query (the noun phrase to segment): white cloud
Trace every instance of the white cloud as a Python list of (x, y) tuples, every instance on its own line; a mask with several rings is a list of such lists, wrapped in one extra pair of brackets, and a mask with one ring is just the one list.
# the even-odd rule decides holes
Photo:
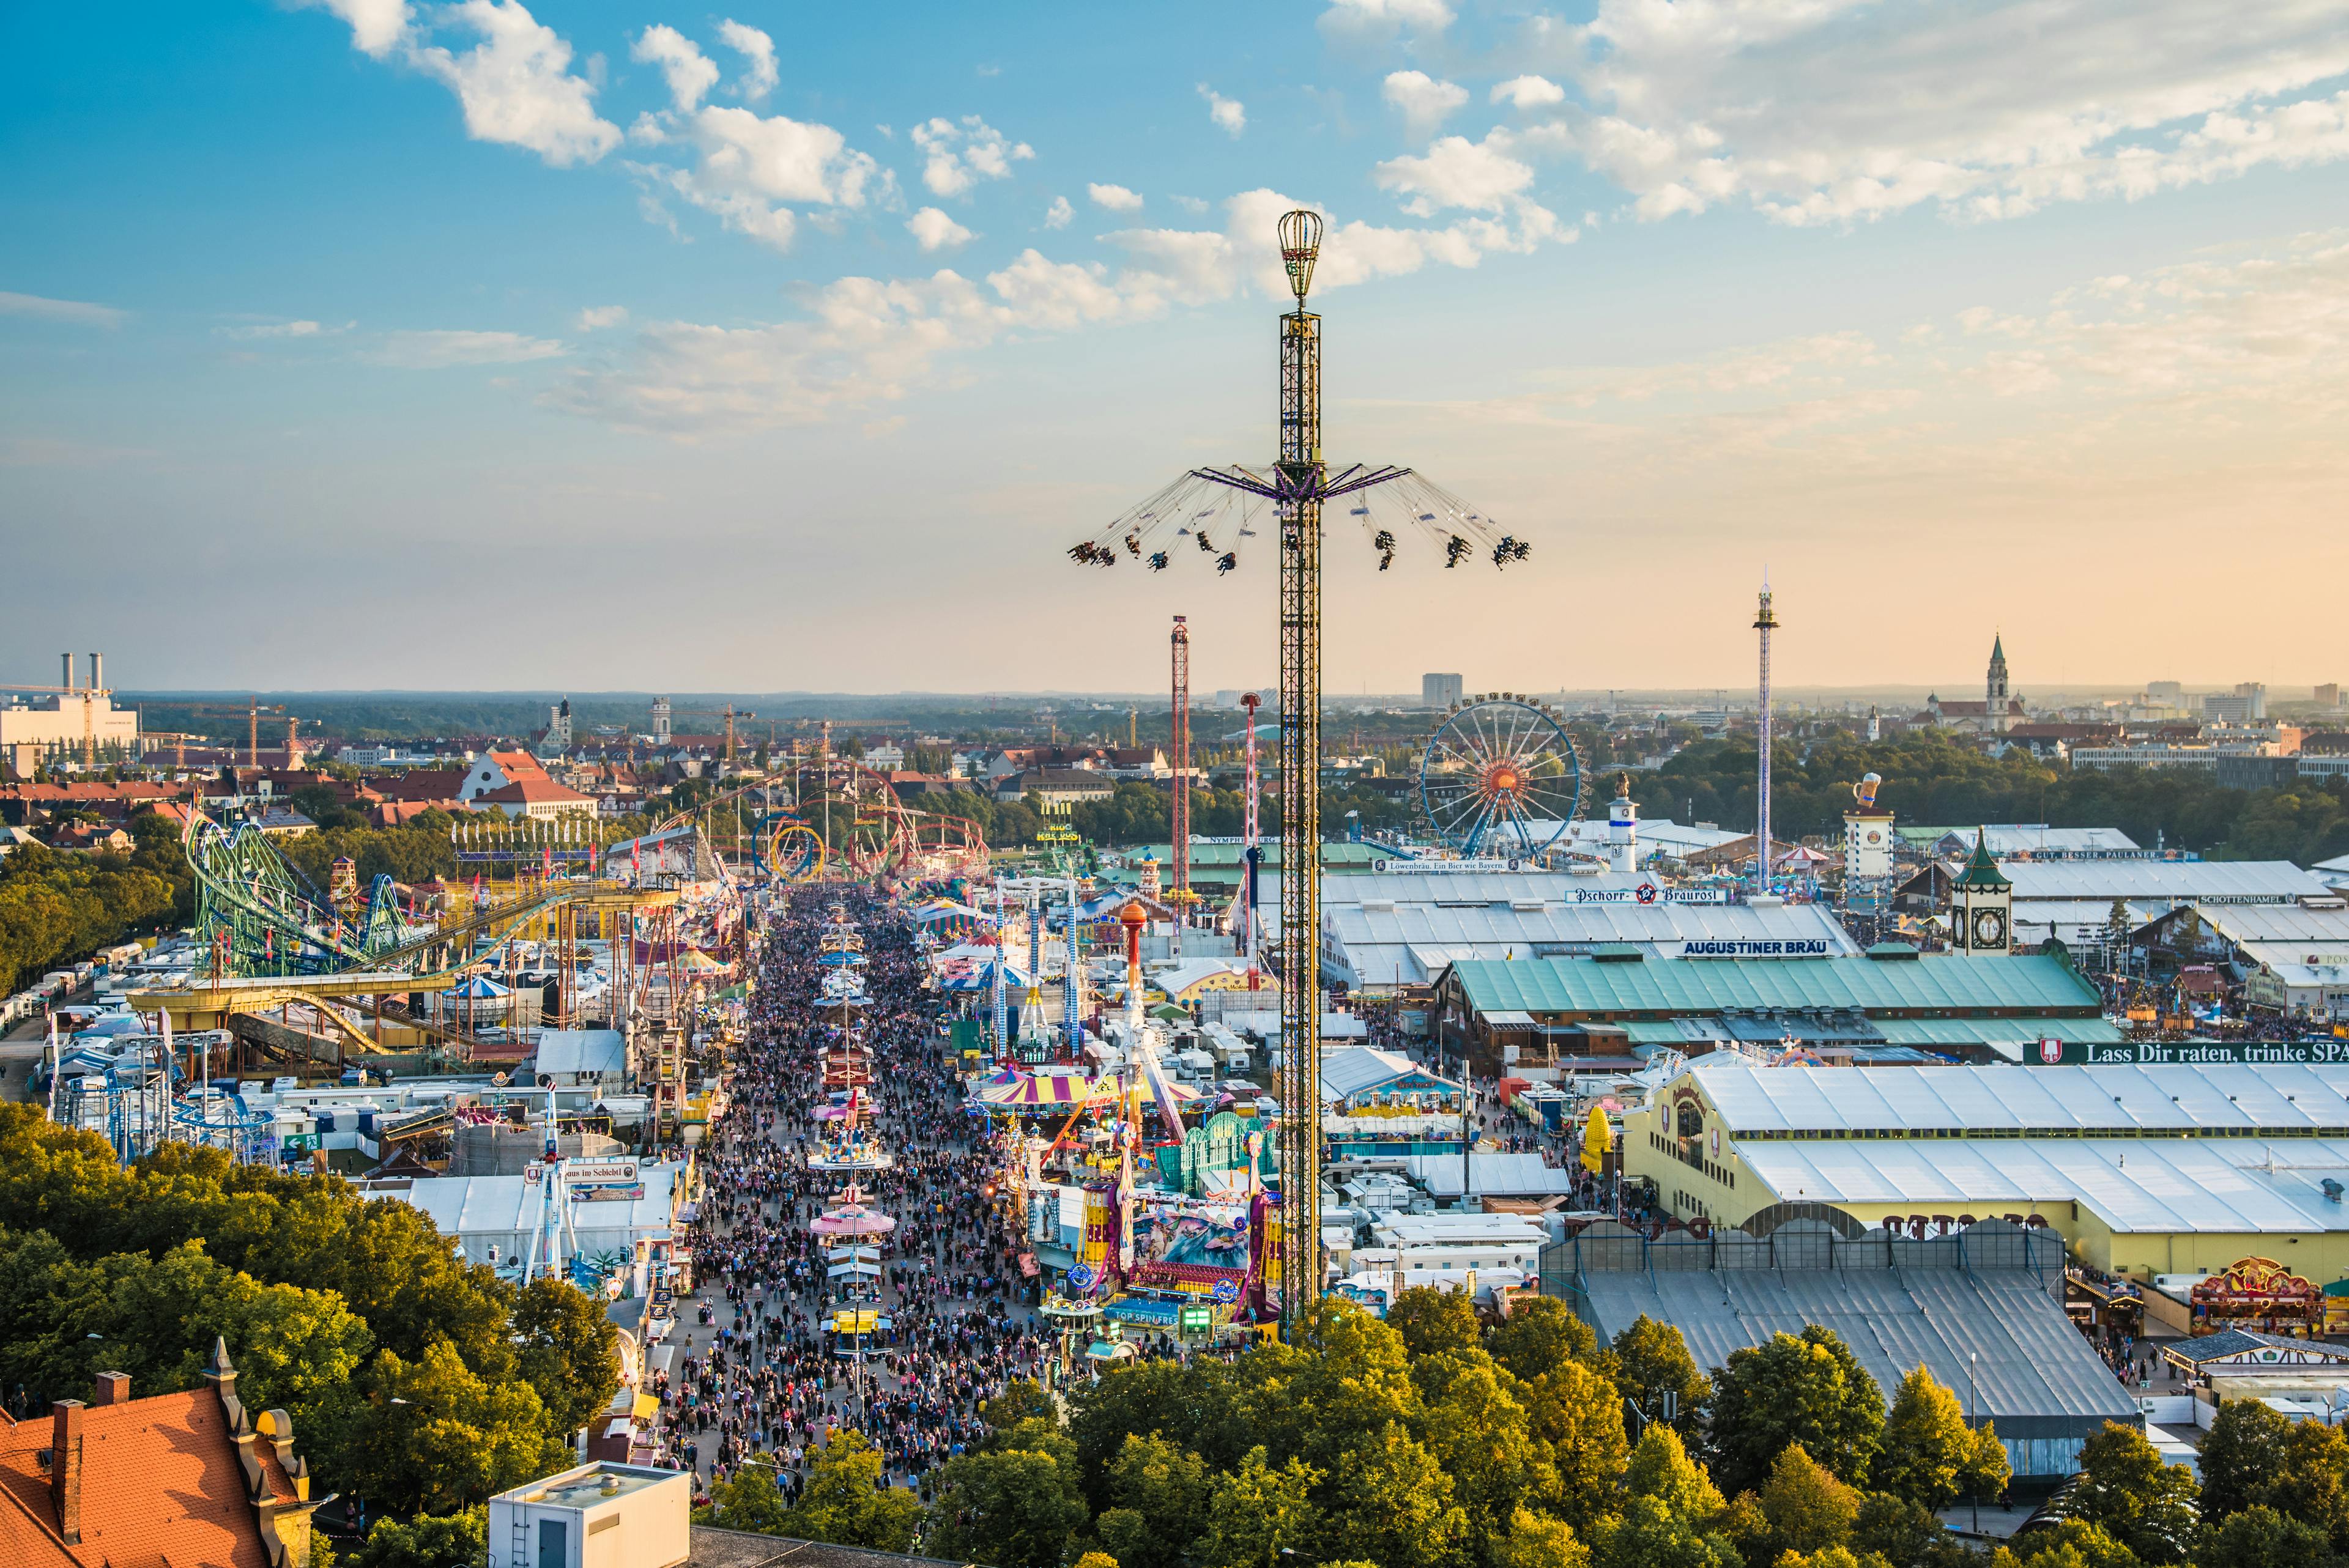
[(924, 207), (916, 211), (905, 225), (925, 253), (959, 246), (973, 238), (972, 232), (936, 207)]
[(698, 46), (667, 25), (649, 26), (632, 46), (631, 57), (637, 62), (657, 65), (662, 72), (678, 112), (690, 113), (716, 84), (719, 76), (718, 67), (701, 53)]
[(1526, 110), (1562, 104), (1566, 97), (1565, 89), (1557, 84), (1537, 75), (1522, 75), (1495, 86), (1491, 92), (1490, 101), (1496, 104), (1506, 101), (1517, 109)]
[(610, 305), (599, 307), (586, 307), (578, 312), (574, 321), (574, 329), (583, 333), (605, 329), (623, 325), (627, 321), (629, 313), (625, 306)]
[(2211, 6), (2199, 0), (1989, 0), (1970, 6), (1881, 6), (1869, 0), (1603, 0), (1587, 27), (1536, 23), (1533, 45), (1579, 84), (1593, 110), (1570, 109), (1547, 129), (1551, 141), (1632, 192), (1640, 216), (1652, 219), (1740, 201), (1787, 224), (1848, 222), (1928, 204), (1961, 219), (2013, 217), (2055, 201), (2142, 195), (2236, 175), (2262, 163), (2290, 166), (2349, 158), (2349, 90), (2305, 96), (2349, 75), (2349, 27), (2330, 0), (2281, 0), (2257, 6)]
[(1383, 80), (1382, 96), (1387, 103), (1401, 113), (1408, 135), (1416, 139), (1430, 136), (1442, 121), (1466, 103), (1469, 94), (1456, 84), (1433, 78), (1423, 71), (1413, 69), (1391, 72)]
[(373, 363), (389, 367), (424, 369), (522, 363), (563, 356), (566, 349), (560, 342), (499, 331), (428, 330), (388, 333), (379, 346), (365, 356)]
[[(1053, 262), (1032, 249), (978, 282), (945, 270), (925, 279), (843, 278), (819, 291), (801, 319), (743, 328), (672, 322), (643, 327), (624, 360), (582, 364), (543, 396), (548, 405), (616, 426), (692, 439), (733, 430), (817, 422), (895, 400), (931, 379), (940, 361), (987, 346), (1013, 333), (1067, 332), (1150, 318), (1174, 308), (1252, 294), (1275, 300), (1290, 297), (1272, 239), (1277, 218), (1300, 203), (1275, 191), (1257, 189), (1228, 200), (1222, 231), (1128, 230), (1107, 236), (1128, 258), (1123, 268)], [(1330, 225), (1315, 284), (1318, 291), (1439, 264), (1471, 267), (1491, 251), (1528, 251), (1546, 240), (1570, 240), (1541, 209), (1521, 202), (1507, 222), (1472, 216), (1442, 229), (1397, 229), (1354, 222)]]
[(318, 336), (331, 330), (314, 320), (301, 319), (274, 323), (259, 323), (215, 328), (217, 335), (241, 340), (295, 339)]
[(1245, 107), (1238, 101), (1224, 98), (1205, 82), (1196, 84), (1196, 89), (1209, 105), (1211, 122), (1235, 138), (1240, 136), (1246, 126)]
[(1045, 214), (1043, 222), (1045, 228), (1055, 230), (1064, 228), (1072, 221), (1073, 209), (1065, 197), (1056, 195)]
[(1184, 211), (1195, 214), (1203, 214), (1209, 210), (1209, 202), (1197, 198), (1178, 194), (1171, 198), (1174, 203)]
[(758, 28), (728, 19), (719, 22), (718, 30), (722, 43), (746, 59), (745, 68), (732, 91), (753, 103), (764, 99), (780, 82), (775, 46), (771, 36)]
[(1410, 196), (1405, 210), (1423, 216), (1448, 207), (1481, 211), (1496, 211), (1520, 196), (1534, 179), (1533, 167), (1510, 155), (1513, 146), (1506, 131), (1496, 129), (1476, 144), (1456, 135), (1435, 140), (1424, 157), (1402, 156), (1376, 166), (1372, 180), (1381, 188)]
[(128, 314), (120, 310), (94, 304), (0, 291), (0, 315), (16, 315), (77, 325), (111, 327), (119, 325)]
[(1116, 184), (1090, 183), (1087, 188), (1090, 199), (1097, 205), (1112, 211), (1128, 212), (1138, 211), (1144, 205), (1144, 198), (1129, 189)]
[(698, 157), (695, 168), (631, 164), (631, 170), (719, 218), (726, 227), (780, 252), (789, 248), (796, 233), (796, 216), (787, 203), (862, 209), (876, 186), (885, 193), (890, 181), (868, 155), (849, 148), (843, 134), (830, 126), (760, 114), (746, 108), (705, 105), (687, 114), (669, 112), (644, 117), (631, 133), (642, 143), (689, 146)]
[(524, 147), (556, 167), (598, 160), (622, 140), (619, 129), (594, 113), (592, 84), (569, 73), (572, 47), (550, 28), (537, 23), (518, 0), (463, 0), (439, 14), (442, 19), (471, 30), (482, 42), (460, 56), (437, 46), (411, 47), (408, 57), (419, 69), (451, 88), (460, 98), (468, 134), (476, 139)]
[(1446, 0), (1332, 0), (1319, 19), (1319, 26), (1333, 38), (1369, 41), (1391, 38), (1402, 30), (1427, 35), (1438, 35), (1452, 23), (1455, 15)]
[(965, 117), (958, 124), (940, 116), (916, 127), (910, 134), (916, 147), (925, 154), (923, 183), (935, 194), (946, 198), (964, 194), (981, 180), (1009, 178), (1010, 162), (1033, 159), (1034, 151), (1027, 143), (1012, 143), (976, 115)]
[(293, 0), (296, 5), (326, 9), (347, 24), (353, 32), (353, 46), (376, 58), (384, 58), (407, 35), (412, 17), (408, 0)]

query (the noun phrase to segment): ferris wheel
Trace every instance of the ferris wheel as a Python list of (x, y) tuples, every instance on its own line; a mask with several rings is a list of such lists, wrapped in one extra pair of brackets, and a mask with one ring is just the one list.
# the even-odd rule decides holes
[(1421, 803), (1436, 835), (1464, 855), (1491, 854), (1530, 859), (1552, 846), (1568, 831), (1580, 807), (1583, 779), (1579, 755), (1569, 734), (1546, 705), (1517, 694), (1489, 694), (1456, 705), (1431, 738), (1423, 757), (1420, 777)]

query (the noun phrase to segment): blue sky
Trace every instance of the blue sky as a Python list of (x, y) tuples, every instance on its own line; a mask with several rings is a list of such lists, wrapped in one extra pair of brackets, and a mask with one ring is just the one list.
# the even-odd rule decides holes
[(1060, 552), (1187, 464), (1266, 456), (1274, 399), (1272, 217), (1293, 202), (1330, 215), (1316, 304), (1327, 316), (1330, 453), (1415, 463), (1536, 545), (1506, 576), (1406, 557), (1388, 574), (1335, 529), (1328, 616), (1330, 689), (1408, 689), (1425, 668), (1505, 688), (1744, 682), (1752, 591), (1766, 562), (1777, 590), (1788, 681), (1971, 683), (2001, 628), (2023, 689), (2110, 681), (2336, 680), (2349, 276), (2349, 7), (2284, 0), (2246, 10), (2171, 0), (1614, 0), (1559, 7), (1412, 0), (1237, 5), (811, 5), (223, 1), (198, 6), (12, 8), (0, 98), (0, 574), (31, 585), (0, 619), (0, 667), (39, 681), (61, 647), (103, 646), (124, 685), (932, 689), (1155, 686), (1168, 614), (1191, 615), (1202, 685), (1260, 683), (1273, 668), (1270, 564), (1110, 582)]

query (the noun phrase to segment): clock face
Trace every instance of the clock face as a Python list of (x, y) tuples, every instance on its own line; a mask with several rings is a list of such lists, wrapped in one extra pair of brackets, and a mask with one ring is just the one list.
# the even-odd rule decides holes
[(1986, 909), (1976, 913), (1972, 922), (1974, 945), (1980, 948), (1993, 948), (2004, 945), (2004, 917), (1999, 910)]

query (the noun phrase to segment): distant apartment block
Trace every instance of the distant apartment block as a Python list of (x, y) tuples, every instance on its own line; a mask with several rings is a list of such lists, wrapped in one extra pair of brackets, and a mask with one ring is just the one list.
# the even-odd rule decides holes
[(1423, 674), (1422, 689), (1422, 706), (1433, 708), (1446, 708), (1462, 701), (1464, 694), (1464, 678), (1460, 674)]

